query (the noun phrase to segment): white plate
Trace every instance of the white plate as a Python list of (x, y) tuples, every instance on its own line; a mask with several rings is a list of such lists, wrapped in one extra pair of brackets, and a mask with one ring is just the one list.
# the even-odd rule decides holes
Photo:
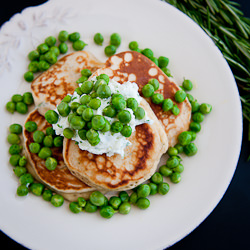
[[(201, 29), (190, 19), (174, 8), (163, 2), (155, 0), (104, 0), (77, 0), (65, 1), (54, 0), (40, 6), (29, 8), (18, 14), (2, 27), (0, 34), (0, 79), (1, 87), (0, 98), (2, 113), (0, 127), (1, 162), (0, 187), (0, 226), (3, 231), (15, 240), (31, 249), (136, 249), (160, 249), (170, 246), (188, 234), (204, 220), (219, 202), (227, 188), (234, 173), (239, 155), (242, 135), (242, 120), (241, 107), (237, 87), (230, 69), (217, 48)], [(86, 50), (93, 52), (101, 60), (106, 60), (103, 50), (104, 46), (100, 47), (93, 44), (92, 39), (95, 32), (101, 32), (105, 37), (105, 44), (108, 44), (110, 34), (114, 32), (120, 33), (123, 40), (118, 52), (127, 50), (129, 41), (135, 40), (139, 42), (140, 48), (150, 47), (154, 52), (156, 56), (164, 55), (170, 58), (170, 68), (177, 81), (180, 85), (184, 77), (190, 79), (196, 84), (192, 93), (200, 103), (207, 102), (213, 104), (213, 112), (206, 117), (196, 141), (199, 151), (195, 157), (183, 157), (185, 170), (182, 174), (182, 181), (178, 185), (170, 184), (170, 192), (165, 196), (156, 195), (150, 198), (151, 204), (150, 208), (144, 211), (134, 207), (129, 215), (125, 216), (117, 214), (110, 220), (102, 219), (98, 213), (92, 214), (73, 214), (69, 211), (67, 203), (60, 208), (55, 208), (50, 204), (33, 195), (23, 198), (17, 197), (15, 193), (19, 182), (13, 174), (12, 168), (8, 162), (9, 157), (8, 152), (9, 144), (5, 141), (9, 125), (15, 121), (19, 121), (25, 116), (17, 115), (13, 116), (6, 112), (4, 106), (14, 93), (22, 92), (29, 89), (30, 85), (23, 80), (23, 74), (27, 69), (28, 62), (27, 57), (28, 52), (33, 49), (49, 35), (57, 35), (61, 29), (80, 32), (84, 41), (89, 44)]]

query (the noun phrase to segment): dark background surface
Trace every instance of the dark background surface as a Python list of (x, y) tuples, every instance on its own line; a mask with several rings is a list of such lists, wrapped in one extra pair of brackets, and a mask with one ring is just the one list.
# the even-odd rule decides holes
[[(247, 125), (244, 123), (243, 143), (240, 157), (236, 171), (226, 193), (220, 202), (214, 210), (200, 226), (182, 240), (168, 249), (175, 250), (190, 249), (194, 250), (219, 249), (223, 250), (226, 249), (250, 249), (249, 239), (250, 227), (250, 162), (247, 162), (247, 158), (250, 153), (249, 143), (247, 139)], [(6, 21), (8, 21), (11, 16), (29, 6), (34, 6), (46, 2), (41, 0), (34, 0), (30, 1), (24, 0), (16, 2), (6, 0), (0, 9), (0, 26)], [(2, 232), (0, 232), (0, 239), (1, 245), (13, 249), (27, 249), (11, 239)], [(241, 4), (241, 8), (246, 16), (250, 17), (250, 0), (234, 0)]]

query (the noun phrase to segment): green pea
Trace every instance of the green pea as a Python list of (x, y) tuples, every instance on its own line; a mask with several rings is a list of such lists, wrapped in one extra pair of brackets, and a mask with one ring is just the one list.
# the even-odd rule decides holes
[(109, 203), (112, 207), (112, 208), (117, 210), (122, 202), (120, 198), (115, 196), (112, 196), (111, 198), (110, 196)]
[(62, 102), (57, 106), (57, 109), (60, 115), (64, 117), (68, 116), (71, 110), (71, 109), (68, 103)]
[(198, 150), (195, 144), (193, 143), (191, 143), (184, 146), (184, 153), (188, 156), (192, 156), (196, 154)]
[(152, 85), (155, 91), (159, 89), (159, 81), (156, 79), (153, 78), (149, 80), (148, 83), (148, 84)]
[(101, 105), (101, 100), (96, 98), (93, 99), (92, 98), (88, 104), (89, 107), (95, 110), (97, 110)]
[(193, 96), (191, 94), (187, 93), (187, 97), (190, 103), (195, 100)]
[(33, 138), (34, 142), (38, 143), (42, 143), (44, 139), (45, 135), (44, 132), (37, 130), (33, 133)]
[(168, 111), (172, 109), (174, 104), (173, 105), (173, 101), (172, 100), (168, 98), (169, 99), (165, 99), (162, 104), (162, 107), (163, 111), (167, 112)]
[(101, 84), (97, 89), (96, 94), (97, 92), (98, 97), (102, 98), (100, 99), (105, 99), (111, 96), (111, 92), (110, 87), (106, 84)]
[(60, 55), (60, 51), (58, 47), (57, 46), (53, 46), (48, 50), (53, 53), (58, 57)]
[(61, 54), (66, 54), (68, 50), (68, 46), (65, 42), (61, 42), (63, 43), (60, 43), (58, 47)]
[(199, 112), (203, 114), (204, 115), (209, 114), (212, 110), (212, 106), (211, 105), (206, 103), (202, 103), (199, 108)]
[(56, 43), (56, 38), (54, 36), (50, 36), (45, 39), (45, 43), (50, 47), (54, 46)]
[(83, 50), (84, 48), (87, 44), (83, 41), (81, 40), (76, 40), (78, 41), (74, 41), (72, 47), (73, 45), (73, 49), (77, 51)]
[(34, 100), (31, 92), (25, 92), (23, 95), (23, 102), (28, 105), (30, 105), (34, 103)]
[(84, 198), (80, 197), (78, 197), (77, 201), (79, 206), (81, 207), (85, 207), (86, 204), (86, 200)]
[(103, 205), (105, 201), (105, 197), (102, 193), (98, 191), (93, 191), (89, 198), (89, 199), (92, 204), (96, 206), (101, 206)]
[(190, 143), (192, 138), (191, 134), (187, 131), (185, 131), (181, 133), (178, 135), (178, 140), (181, 145), (184, 146)]
[(39, 61), (38, 66), (40, 71), (46, 71), (48, 68), (49, 70), (50, 64), (44, 60), (40, 60), (42, 61)]
[(179, 183), (181, 181), (181, 177), (180, 173), (176, 172), (175, 172), (171, 174), (170, 177), (171, 182), (175, 183)]
[(96, 212), (97, 210), (97, 206), (93, 205), (90, 201), (87, 201), (85, 207), (85, 212), (92, 213)]
[(45, 189), (42, 196), (45, 201), (51, 201), (53, 194), (51, 190), (47, 189), (46, 191)]
[(164, 68), (167, 67), (169, 63), (169, 59), (167, 57), (161, 56), (158, 58), (159, 66), (160, 68)]
[(58, 114), (53, 110), (48, 110), (45, 114), (45, 119), (46, 119), (48, 123), (53, 124), (57, 123), (59, 118)]
[(17, 134), (21, 134), (22, 132), (22, 126), (19, 124), (13, 124), (9, 126), (9, 129), (10, 133)]
[(123, 110), (119, 112), (117, 116), (120, 122), (123, 123), (129, 123), (131, 120), (131, 116), (130, 112), (126, 110)]
[(81, 212), (82, 211), (82, 207), (80, 206), (79, 205), (77, 202), (70, 202), (69, 207), (70, 211), (76, 214)]
[(180, 110), (176, 104), (174, 104), (171, 110), (174, 115), (177, 116), (180, 112)]
[(117, 133), (121, 132), (123, 128), (123, 124), (121, 122), (117, 121), (113, 122), (111, 125), (111, 130), (110, 128), (111, 132), (116, 133)]
[(192, 119), (194, 122), (201, 123), (204, 119), (204, 115), (203, 114), (199, 112), (196, 112), (192, 114)]
[(49, 48), (47, 44), (43, 43), (44, 44), (40, 44), (37, 48), (37, 49), (40, 55), (41, 54), (45, 54), (49, 49)]
[(84, 105), (88, 104), (90, 102), (91, 98), (89, 95), (83, 95), (82, 97), (81, 95), (80, 102), (83, 106)]
[(106, 56), (110, 57), (111, 56), (115, 54), (116, 52), (116, 47), (113, 45), (109, 45), (105, 47), (104, 51)]
[(88, 138), (86, 136), (87, 130), (83, 129), (79, 130), (78, 133), (79, 137), (83, 140), (86, 140)]
[(39, 59), (40, 54), (39, 53), (37, 50), (34, 50), (30, 52), (29, 51), (28, 58), (30, 61), (34, 61), (38, 59)]
[(78, 32), (74, 32), (70, 34), (69, 35), (68, 37), (69, 41), (74, 42), (80, 39), (80, 33)]
[(117, 94), (112, 94), (111, 100), (112, 100), (116, 98), (120, 98), (125, 100), (124, 96), (122, 94), (116, 93)]
[(45, 61), (45, 55), (43, 53), (41, 56), (40, 54), (39, 61)]
[(38, 143), (30, 143), (29, 145), (29, 149), (31, 153), (35, 153), (35, 154), (39, 153), (39, 152), (41, 148), (40, 144)]
[(175, 147), (178, 151), (178, 155), (179, 154), (183, 152), (183, 146), (180, 144), (176, 144)]
[(33, 73), (35, 73), (39, 71), (39, 65), (37, 61), (33, 61), (31, 62), (30, 62), (28, 66), (28, 70)]
[(14, 170), (14, 174), (18, 177), (20, 177), (27, 172), (27, 169), (24, 167), (17, 166)]
[(53, 147), (53, 137), (50, 135), (46, 136), (45, 135), (43, 142), (44, 146), (47, 147)]
[(62, 206), (64, 202), (64, 200), (63, 196), (59, 195), (60, 194), (56, 194), (52, 196), (50, 201), (53, 206), (58, 207)]
[(153, 57), (149, 59), (157, 65), (155, 66), (159, 66), (158, 59), (156, 57)]
[(139, 48), (139, 46), (138, 42), (134, 41), (131, 41), (129, 44), (129, 49), (133, 51), (134, 51)]
[(110, 123), (108, 123), (110, 122), (105, 119), (105, 125), (103, 129), (102, 128), (101, 132), (105, 132), (110, 131), (111, 127)]
[(24, 79), (28, 82), (32, 82), (34, 79), (34, 74), (31, 72), (29, 71), (24, 74)]
[(26, 104), (22, 102), (17, 102), (16, 105), (16, 111), (21, 114), (26, 114), (28, 112), (28, 108)]
[(45, 147), (41, 148), (41, 149), (38, 154), (38, 156), (42, 159), (47, 159), (47, 158), (52, 156), (52, 152), (50, 148), (46, 147)]
[(186, 92), (182, 90), (178, 90), (175, 94), (175, 98), (176, 102), (180, 103), (184, 101), (186, 97)]
[(139, 198), (136, 203), (136, 206), (137, 204), (138, 208), (143, 209), (147, 209), (150, 205), (150, 201), (146, 198)]
[(168, 77), (172, 77), (170, 69), (165, 67), (166, 68), (161, 68), (161, 69)]
[(85, 122), (82, 117), (78, 116), (74, 116), (71, 120), (70, 122), (70, 126), (74, 129), (76, 130), (80, 130), (85, 126)]
[(100, 206), (100, 208), (107, 206), (108, 206), (108, 199), (105, 195), (105, 200), (104, 205)]
[(83, 94), (81, 88), (79, 87), (75, 89), (75, 92), (80, 96)]
[(156, 104), (161, 104), (164, 100), (164, 98), (162, 94), (158, 93), (154, 93), (151, 97), (151, 101)]
[(23, 184), (24, 185), (20, 185), (17, 189), (17, 192), (16, 192), (18, 196), (26, 196), (29, 192), (29, 190), (27, 186)]
[(136, 99), (134, 98), (128, 98), (126, 101), (127, 108), (129, 108), (133, 110), (135, 112), (138, 107), (138, 103)]
[(175, 172), (182, 173), (184, 170), (184, 166), (181, 164), (180, 164), (172, 170)]
[(130, 195), (129, 200), (129, 201), (131, 204), (135, 204), (138, 198), (138, 196), (136, 192), (134, 192)]
[(119, 191), (119, 196), (122, 202), (128, 202), (129, 200), (129, 196), (127, 192), (125, 191), (121, 191), (120, 193)]
[(27, 158), (24, 156), (22, 156), (19, 160), (18, 164), (20, 167), (24, 167), (27, 163)]
[(83, 84), (81, 85), (81, 89), (84, 94), (88, 94), (92, 91), (93, 87), (93, 82), (91, 81), (87, 81), (83, 82)]
[(169, 185), (170, 184), (166, 183), (163, 182), (159, 184), (158, 187), (158, 193), (162, 195), (166, 195), (169, 191)]
[(19, 160), (21, 159), (21, 155), (17, 154), (14, 154), (13, 156), (12, 154), (9, 160), (9, 163), (13, 166), (18, 166)]
[(48, 170), (52, 171), (56, 169), (57, 165), (57, 160), (56, 159), (52, 157), (48, 157), (45, 162), (45, 165)]
[(98, 130), (102, 130), (105, 126), (105, 118), (101, 115), (96, 115), (94, 116), (93, 117), (91, 121), (92, 125), (92, 127), (93, 129)]
[(200, 105), (199, 104), (197, 101), (192, 101), (191, 104), (192, 109), (192, 113), (198, 112), (199, 110)]
[(79, 84), (80, 83), (82, 83), (88, 80), (89, 79), (85, 76), (82, 76), (75, 82)]
[(116, 46), (116, 47), (120, 46), (121, 42), (121, 36), (117, 33), (113, 33), (110, 37), (110, 44)]
[(13, 145), (11, 145), (9, 149), (9, 154), (14, 155), (15, 154), (19, 154), (22, 150), (22, 146), (15, 144)]
[(151, 97), (154, 93), (154, 89), (153, 85), (149, 84), (147, 84), (143, 86), (142, 91), (143, 96), (147, 98), (147, 97)]
[(86, 136), (89, 143), (93, 146), (97, 145), (100, 141), (100, 140), (98, 132), (91, 128), (91, 129), (87, 131)]
[(19, 181), (21, 185), (26, 185), (30, 184), (34, 182), (34, 179), (30, 173), (27, 173), (23, 174), (21, 177), (20, 175)]
[(128, 125), (124, 125), (120, 133), (125, 137), (127, 137), (127, 138), (131, 136), (132, 132), (132, 130), (131, 126)]
[(157, 191), (158, 186), (154, 183), (151, 182), (149, 183), (148, 184), (150, 188), (150, 195), (154, 195), (158, 192)]
[(108, 106), (106, 106), (103, 110), (103, 115), (109, 117), (113, 118), (114, 117), (116, 116), (116, 110), (110, 105)]
[(192, 131), (189, 131), (190, 134), (192, 138), (191, 137), (191, 141), (194, 141), (195, 140), (197, 135), (196, 132)]
[(77, 108), (76, 113), (81, 116), (83, 112), (87, 107), (86, 105), (81, 105)]
[(201, 126), (200, 123), (196, 122), (191, 122), (190, 125), (190, 130), (195, 132), (199, 132), (201, 130)]
[(55, 64), (57, 61), (57, 57), (55, 53), (51, 51), (48, 51), (44, 56), (45, 60), (49, 63), (51, 64)]
[(55, 135), (55, 130), (51, 127), (47, 127), (46, 130), (46, 135), (56, 136)]
[(13, 103), (14, 102), (17, 103), (18, 102), (22, 102), (23, 100), (23, 96), (19, 94), (14, 94), (11, 99)]
[(178, 150), (174, 147), (170, 147), (167, 152), (169, 156), (174, 156), (178, 155)]
[(53, 143), (55, 147), (62, 147), (63, 145), (63, 137), (59, 136), (58, 136), (54, 138)]
[(144, 118), (145, 116), (145, 112), (143, 108), (142, 107), (138, 107), (134, 113), (136, 119), (140, 120)]
[(60, 42), (64, 42), (68, 40), (68, 36), (69, 36), (67, 31), (63, 30), (59, 32), (58, 39)]
[(91, 108), (88, 108), (84, 109), (82, 113), (82, 117), (84, 120), (85, 121), (91, 121), (92, 117), (93, 119), (94, 114), (93, 110)]
[(103, 36), (101, 35), (103, 34), (97, 33), (93, 36), (95, 37), (93, 38), (95, 43), (98, 45), (102, 45), (104, 40)]
[(141, 53), (150, 59), (151, 58), (154, 56), (153, 51), (151, 49), (147, 48), (146, 48), (144, 49), (143, 49)]
[(63, 134), (65, 138), (70, 139), (75, 135), (73, 134), (75, 134), (73, 130), (69, 128), (65, 128), (63, 131)]
[(7, 141), (12, 145), (17, 144), (19, 144), (21, 141), (18, 135), (16, 134), (11, 133), (11, 135), (10, 133), (7, 137)]
[(156, 172), (152, 175), (151, 180), (152, 182), (156, 184), (159, 184), (163, 182), (163, 178), (161, 174), (158, 172)]
[(101, 74), (97, 76), (97, 80), (104, 80), (108, 85), (109, 81), (109, 76), (106, 74)]
[(108, 218), (107, 219), (112, 217), (113, 216), (115, 212), (113, 208), (110, 206), (106, 206), (102, 207), (100, 211), (100, 215), (104, 218)]
[(37, 196), (41, 196), (45, 187), (44, 186), (43, 184), (39, 183), (32, 183), (30, 186), (30, 190), (33, 194)]
[(124, 215), (129, 213), (131, 209), (131, 206), (129, 202), (124, 202), (120, 205), (119, 209), (119, 213), (121, 214), (125, 214)]
[(171, 169), (172, 169), (178, 166), (180, 162), (180, 160), (176, 157), (169, 157), (166, 163), (166, 166)]
[(149, 195), (151, 190), (150, 191), (150, 186), (146, 184), (142, 184), (142, 186), (141, 184), (137, 190), (137, 192), (138, 198), (145, 198)]
[(191, 81), (186, 79), (185, 79), (182, 84), (183, 89), (187, 91), (191, 91), (193, 87), (193, 85)]
[(15, 112), (16, 108), (16, 104), (14, 102), (10, 101), (11, 102), (7, 102), (6, 106), (6, 110), (11, 113), (13, 114)]
[(164, 176), (168, 177), (169, 176), (173, 173), (172, 169), (169, 168), (165, 165), (164, 165), (159, 168), (159, 172)]
[(72, 102), (70, 105), (70, 109), (73, 111), (75, 111), (79, 108), (81, 104), (78, 102)]
[(91, 70), (90, 70), (86, 68), (82, 70), (81, 71), (81, 75), (83, 76), (90, 77), (92, 74)]

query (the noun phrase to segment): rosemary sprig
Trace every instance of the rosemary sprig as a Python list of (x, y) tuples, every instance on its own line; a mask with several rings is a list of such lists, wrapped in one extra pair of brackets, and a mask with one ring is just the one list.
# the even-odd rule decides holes
[[(232, 1), (226, 0), (162, 0), (169, 3), (177, 8), (186, 14), (196, 22), (207, 34), (214, 42), (220, 50), (230, 66), (236, 80), (240, 92), (242, 105), (243, 117), (249, 122), (249, 136), (250, 134), (250, 18), (244, 17), (244, 13), (239, 9), (240, 5)], [(250, 135), (249, 140), (250, 142)]]

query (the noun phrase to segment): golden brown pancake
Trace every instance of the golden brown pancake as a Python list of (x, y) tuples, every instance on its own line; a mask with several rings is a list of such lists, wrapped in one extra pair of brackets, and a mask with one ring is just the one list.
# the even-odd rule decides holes
[(47, 110), (54, 109), (67, 94), (73, 94), (74, 90), (79, 86), (76, 82), (81, 76), (81, 70), (85, 68), (89, 69), (93, 72), (104, 65), (90, 53), (85, 51), (79, 51), (67, 55), (61, 58), (57, 63), (53, 65), (46, 71), (39, 76), (32, 82), (31, 87), (35, 104), (37, 107), (39, 112), (43, 115), (45, 114)]
[(176, 83), (165, 75), (166, 74), (149, 59), (140, 53), (133, 51), (126, 51), (128, 52), (123, 52), (110, 57), (106, 62), (104, 67), (96, 71), (91, 77), (99, 75), (103, 73), (107, 74), (111, 78), (117, 81), (122, 84), (127, 81), (129, 81), (137, 83), (139, 87), (139, 92), (141, 96), (143, 96), (141, 92), (143, 86), (148, 83), (151, 78), (155, 78), (159, 81), (160, 85), (159, 89), (155, 92), (160, 93), (164, 96), (164, 99), (169, 98), (179, 107), (180, 111), (178, 116), (173, 115), (171, 111), (165, 112), (162, 109), (161, 105), (157, 105), (151, 102), (150, 98), (146, 99), (150, 105), (152, 109), (164, 128), (167, 135), (168, 139), (169, 146), (173, 146), (178, 142), (177, 138), (180, 133), (189, 129), (190, 120), (191, 116), (191, 106), (187, 98), (181, 103), (176, 103), (174, 96), (176, 91), (180, 89)]
[[(49, 188), (54, 191), (60, 194), (70, 201), (75, 200), (79, 197), (88, 198), (91, 192), (96, 189), (90, 187), (80, 180), (70, 173), (64, 162), (62, 152), (62, 148), (57, 148), (55, 147), (51, 148), (52, 152), (52, 156), (57, 160), (58, 164), (55, 170), (51, 171), (46, 168), (45, 164), (45, 160), (39, 158), (37, 154), (31, 153), (29, 149), (29, 145), (33, 140), (33, 133), (29, 132), (24, 128), (23, 134), (24, 136), (24, 145), (26, 152), (26, 154), (29, 159), (29, 163), (27, 167), (29, 171), (34, 177), (36, 179), (44, 184)], [(39, 112), (36, 109), (30, 113), (26, 121), (32, 121), (36, 122), (38, 126), (38, 130), (45, 132), (47, 127), (51, 126)]]
[(147, 102), (143, 99), (140, 105), (146, 111), (149, 118), (153, 120), (153, 124), (143, 124), (136, 127), (136, 131), (127, 139), (133, 144), (126, 147), (124, 159), (118, 154), (109, 157), (105, 154), (97, 155), (82, 150), (76, 145), (74, 141), (64, 138), (63, 153), (64, 160), (72, 174), (91, 186), (108, 191), (128, 190), (133, 188), (150, 178), (156, 170), (158, 164), (163, 153), (165, 153), (168, 147), (167, 138), (163, 128), (153, 112)]

